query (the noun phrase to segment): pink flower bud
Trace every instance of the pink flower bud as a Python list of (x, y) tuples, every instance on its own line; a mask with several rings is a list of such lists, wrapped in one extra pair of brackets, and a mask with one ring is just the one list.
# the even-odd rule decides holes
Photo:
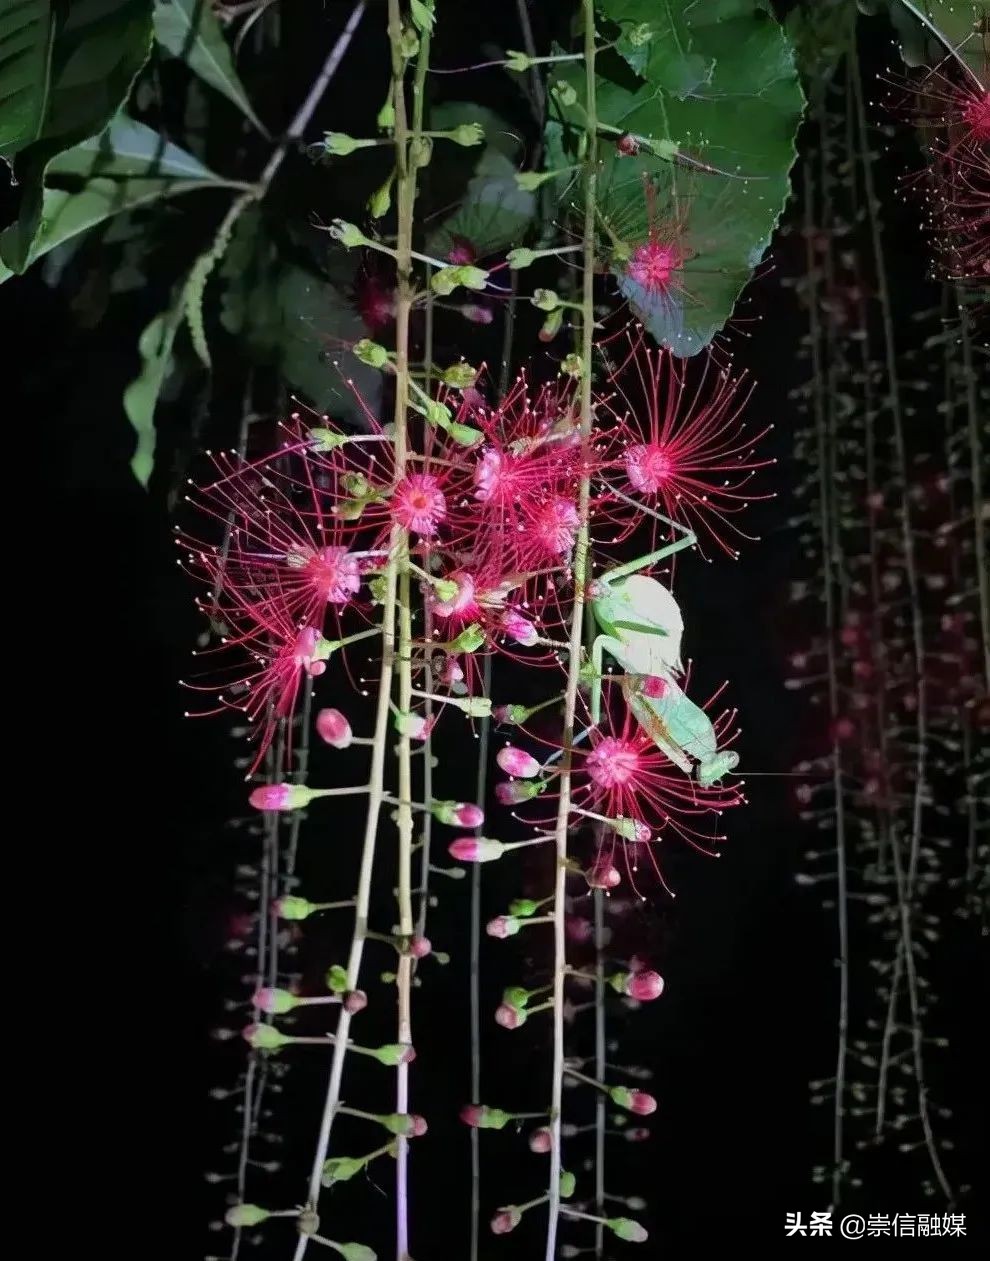
[(507, 745), (498, 752), (496, 760), (501, 769), (513, 777), (523, 779), (531, 779), (540, 773), (540, 763), (529, 754), (511, 745)]
[(432, 952), (432, 945), (428, 938), (421, 936), (413, 936), (408, 943), (408, 952), (413, 958), (420, 959), (427, 957)]
[(552, 1132), (547, 1127), (541, 1127), (531, 1132), (529, 1136), (528, 1143), (530, 1150), (535, 1153), (542, 1154), (549, 1153), (552, 1148)]
[(486, 924), (486, 933), (494, 938), (503, 939), (516, 935), (521, 929), (522, 921), (515, 917), (502, 915), (494, 918)]
[(449, 688), (455, 684), (462, 683), (465, 677), (464, 671), (454, 656), (447, 656), (443, 657), (443, 664), (439, 677), (441, 682)]
[(611, 1099), (616, 1105), (641, 1116), (651, 1115), (658, 1107), (657, 1100), (651, 1095), (645, 1092), (620, 1086), (610, 1088), (609, 1092)]
[(297, 1004), (297, 997), (287, 990), (270, 987), (265, 987), (256, 991), (252, 997), (252, 1004), (256, 1009), (269, 1014), (283, 1014), (293, 1009)]
[(316, 730), (322, 740), (333, 747), (339, 749), (344, 749), (350, 746), (353, 740), (353, 733), (350, 723), (343, 713), (333, 708), (326, 708), (319, 711), (316, 718)]
[(585, 918), (574, 916), (568, 916), (565, 922), (565, 929), (568, 939), (576, 943), (583, 943), (589, 941), (593, 934), (593, 925), (591, 921)]
[(617, 887), (621, 882), (621, 873), (608, 861), (599, 861), (584, 874), (589, 888), (599, 888), (607, 890)]
[(367, 1005), (368, 1001), (366, 993), (360, 990), (352, 990), (345, 995), (343, 1001), (343, 1008), (351, 1014), (355, 1014), (364, 1009)]
[(305, 786), (282, 783), (278, 784), (263, 785), (253, 790), (249, 797), (249, 804), (260, 811), (288, 811), (303, 807), (312, 799), (313, 791)]
[(545, 781), (528, 781), (515, 780), (508, 782), (500, 783), (495, 786), (495, 795), (498, 802), (505, 807), (531, 800), (542, 792), (545, 786)]
[(453, 858), (467, 862), (484, 862), (493, 861), (501, 857), (505, 849), (504, 844), (498, 840), (482, 837), (462, 837), (454, 841), (448, 848), (448, 852)]
[(472, 1105), (463, 1105), (460, 1111), (459, 1116), (462, 1121), (473, 1128), (503, 1129), (512, 1118), (510, 1114), (500, 1109), (484, 1105)]
[(638, 1001), (651, 1001), (657, 999), (663, 992), (665, 983), (662, 977), (654, 971), (643, 971), (629, 974), (625, 983), (625, 993)]
[(447, 255), (447, 261), (453, 265), (469, 265), (474, 263), (478, 257), (477, 252), (472, 242), (466, 237), (459, 235), (453, 235), (451, 247)]
[(533, 623), (514, 610), (509, 609), (505, 613), (500, 624), (507, 635), (521, 645), (528, 647), (537, 643), (539, 639), (539, 633)]
[(643, 1142), (648, 1140), (651, 1136), (651, 1131), (643, 1127), (634, 1127), (624, 1131), (624, 1138), (630, 1142)]
[(492, 1232), (496, 1234), (505, 1234), (510, 1232), (518, 1226), (522, 1218), (521, 1212), (514, 1206), (507, 1206), (496, 1214), (492, 1219), (490, 1224)]
[(500, 1026), (509, 1030), (515, 1030), (525, 1023), (528, 1014), (524, 1008), (519, 1008), (503, 1002), (496, 1010), (495, 1019)]
[(494, 314), (491, 307), (478, 304), (467, 303), (460, 306), (459, 311), (463, 317), (473, 323), (484, 325), (490, 324), (493, 320)]

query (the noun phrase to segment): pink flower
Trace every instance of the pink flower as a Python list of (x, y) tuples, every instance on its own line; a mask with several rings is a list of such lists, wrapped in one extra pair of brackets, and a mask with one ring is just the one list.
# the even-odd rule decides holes
[(495, 785), (495, 793), (497, 801), (504, 806), (509, 806), (532, 800), (534, 796), (538, 795), (542, 787), (542, 781), (511, 781), (497, 784)]
[[(754, 446), (769, 432), (771, 425), (754, 435), (748, 434), (741, 417), (751, 392), (743, 377), (733, 378), (709, 356), (702, 359), (699, 377), (688, 386), (689, 371), (668, 350), (651, 350), (641, 336), (630, 342), (630, 354), (613, 379), (625, 407), (620, 419), (630, 439), (618, 464), (630, 488), (664, 515), (691, 526), (697, 533), (706, 535), (728, 554), (737, 555), (736, 549), (724, 537), (727, 531), (746, 539), (731, 519), (756, 498), (770, 497), (753, 493), (749, 483), (756, 472), (774, 461), (753, 459)], [(622, 391), (626, 380), (638, 382), (631, 400)]]
[(345, 605), (359, 590), (361, 578), (358, 559), (341, 546), (316, 548), (306, 547), (294, 547), (287, 553), (286, 560), (288, 567), (304, 574), (308, 585), (328, 604)]
[(324, 742), (338, 749), (344, 749), (350, 746), (353, 740), (353, 732), (349, 722), (345, 715), (335, 708), (326, 708), (319, 711), (315, 723), (317, 732)]
[(525, 1023), (527, 1016), (526, 1010), (522, 1008), (517, 1008), (509, 1004), (503, 1003), (496, 1009), (495, 1020), (501, 1026), (509, 1030), (515, 1030)]
[(539, 505), (523, 505), (523, 512), (527, 519), (526, 528), (537, 551), (549, 558), (564, 556), (573, 548), (580, 522), (576, 504), (569, 499), (556, 496)]
[(428, 537), (434, 535), (447, 514), (447, 502), (437, 477), (426, 473), (412, 473), (405, 476), (395, 487), (392, 498), (392, 513), (394, 520), (406, 530)]
[(642, 971), (628, 975), (625, 984), (625, 993), (638, 1001), (651, 1001), (657, 999), (664, 991), (664, 980), (659, 974), (653, 971)]
[(503, 463), (502, 455), (496, 450), (487, 448), (481, 452), (476, 465), (473, 476), (475, 487), (475, 498), (482, 503), (488, 502), (496, 491)]
[(529, 754), (511, 745), (507, 745), (498, 752), (496, 760), (501, 769), (515, 778), (530, 779), (538, 775), (541, 768), (539, 762)]
[(539, 641), (539, 633), (533, 623), (514, 610), (509, 608), (505, 613), (502, 619), (502, 628), (511, 638), (524, 647), (531, 647)]
[(660, 676), (647, 676), (644, 680), (642, 687), (643, 694), (652, 699), (662, 699), (666, 694), (669, 689), (669, 684)]
[(346, 993), (343, 1000), (343, 1008), (351, 1014), (356, 1014), (362, 1010), (367, 1006), (368, 1001), (366, 993), (361, 990), (353, 990)]
[(408, 952), (413, 958), (420, 959), (427, 957), (432, 952), (432, 945), (428, 938), (421, 936), (413, 936), (408, 943)]

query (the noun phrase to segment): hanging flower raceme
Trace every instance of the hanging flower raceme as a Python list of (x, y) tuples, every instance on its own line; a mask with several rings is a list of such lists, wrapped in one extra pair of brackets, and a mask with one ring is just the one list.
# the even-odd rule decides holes
[[(732, 521), (754, 499), (771, 497), (765, 494), (753, 495), (747, 487), (756, 472), (776, 461), (755, 458), (756, 446), (773, 426), (752, 435), (747, 432), (741, 415), (751, 392), (743, 377), (732, 378), (709, 354), (702, 357), (701, 374), (689, 384), (690, 369), (668, 351), (650, 348), (641, 332), (629, 338), (627, 353), (612, 374), (611, 383), (614, 393), (600, 403), (612, 411), (623, 430), (622, 450), (605, 477), (623, 494), (696, 532), (702, 550), (709, 540), (729, 555), (738, 556), (730, 538), (749, 538)], [(671, 527), (653, 517), (650, 550), (662, 539), (678, 537)], [(636, 518), (618, 540), (629, 534)]]
[(971, 48), (963, 48), (959, 57), (952, 55), (918, 79), (892, 79), (888, 108), (896, 115), (920, 127), (928, 142), (928, 170), (908, 176), (907, 185), (919, 189), (928, 206), (928, 226), (935, 249), (937, 274), (952, 280), (985, 282), (990, 278), (990, 58), (985, 37), (980, 57), (973, 57)]
[[(604, 706), (601, 724), (585, 727), (572, 750), (571, 799), (575, 817), (599, 825), (600, 841), (587, 877), (591, 887), (615, 888), (626, 874), (637, 894), (636, 876), (645, 857), (667, 890), (656, 856), (658, 845), (673, 836), (702, 852), (713, 856), (724, 837), (718, 833), (717, 820), (724, 810), (745, 803), (741, 782), (725, 786), (701, 786), (676, 767), (624, 705), (615, 700)], [(530, 811), (519, 815), (539, 826), (549, 826), (555, 817), (559, 773), (560, 745), (542, 762), (514, 744), (499, 752), (498, 764), (515, 778), (497, 787), (497, 796), (503, 804), (534, 803)], [(728, 712), (712, 724), (719, 738), (733, 719)]]

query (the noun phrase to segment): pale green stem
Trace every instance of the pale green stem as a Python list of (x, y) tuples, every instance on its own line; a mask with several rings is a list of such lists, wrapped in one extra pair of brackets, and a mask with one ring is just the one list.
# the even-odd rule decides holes
[[(564, 753), (559, 783), (559, 804), (555, 834), (556, 864), (554, 895), (553, 1061), (550, 1112), (551, 1145), (548, 1197), (548, 1219), (545, 1261), (555, 1261), (560, 1204), (561, 1144), (561, 1118), (564, 1066), (564, 983), (566, 972), (565, 902), (567, 863), (567, 843), (571, 803), (571, 760), (581, 657), (589, 535), (588, 531), (590, 480), (586, 475), (580, 483), (578, 510), (580, 524), (575, 548), (574, 567), (575, 592), (569, 643), (563, 738)], [(594, 320), (595, 206), (597, 171), (596, 132), (595, 33), (593, 0), (582, 0), (586, 89), (586, 138), (584, 199), (581, 382), (580, 427), (583, 441), (588, 442), (592, 429), (592, 344)]]

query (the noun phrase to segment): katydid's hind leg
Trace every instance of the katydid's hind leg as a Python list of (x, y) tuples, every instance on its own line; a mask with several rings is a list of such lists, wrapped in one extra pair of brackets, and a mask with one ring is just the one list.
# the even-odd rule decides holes
[(598, 635), (594, 641), (592, 647), (592, 666), (594, 677), (591, 693), (591, 721), (593, 726), (597, 726), (601, 719), (602, 699), (603, 664), (603, 653), (606, 649), (615, 656), (617, 650), (621, 652), (623, 645), (616, 638), (606, 635)]

